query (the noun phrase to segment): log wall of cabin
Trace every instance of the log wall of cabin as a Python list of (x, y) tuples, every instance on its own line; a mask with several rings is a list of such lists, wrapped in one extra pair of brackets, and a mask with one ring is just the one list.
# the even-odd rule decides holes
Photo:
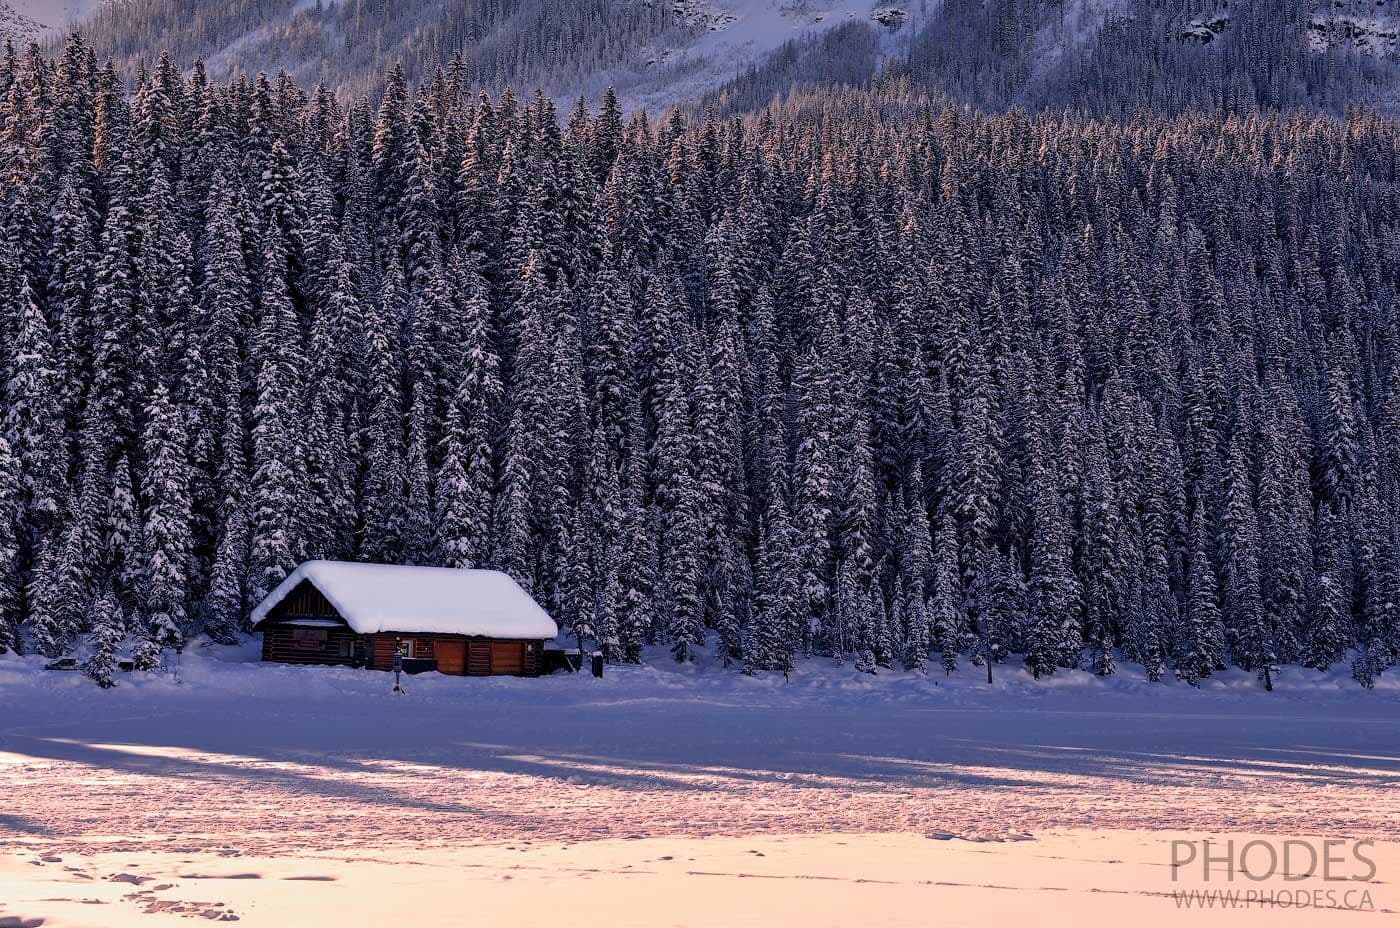
[[(414, 642), (414, 659), (436, 659), (435, 642), (465, 642), (465, 675), (505, 675), (534, 676), (539, 674), (541, 642), (512, 639), (466, 638), (459, 636), (441, 636), (394, 634), (367, 635), (366, 662), (371, 669), (387, 671), (392, 669), (397, 645), (400, 640)], [(456, 649), (452, 648), (452, 659), (457, 660)]]
[(293, 625), (268, 625), (263, 627), (262, 657), (264, 661), (299, 664), (322, 664), (356, 666), (363, 664), (365, 658), (361, 637), (348, 628), (311, 628)]

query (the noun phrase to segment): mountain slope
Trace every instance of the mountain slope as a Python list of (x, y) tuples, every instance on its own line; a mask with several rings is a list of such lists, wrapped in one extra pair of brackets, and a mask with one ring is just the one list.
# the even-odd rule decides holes
[(120, 2), (117, 0), (0, 0), (0, 40), (8, 39), (15, 42), (27, 42), (60, 32), (70, 25), (78, 22), (93, 14), (104, 3)]
[(1400, 17), (1385, 12), (1387, 7), (1357, 0), (1237, 0), (1234, 4), (1193, 0), (946, 0), (918, 23), (896, 55), (864, 51), (865, 35), (835, 32), (792, 45), (707, 98), (729, 110), (751, 109), (795, 88), (863, 83), (879, 74), (981, 109), (1072, 109), (1122, 117), (1140, 109), (1171, 113), (1194, 109), (1244, 111), (1301, 107), (1339, 113), (1355, 102), (1393, 111), (1400, 96), (1397, 86), (1397, 53), (1400, 49)]
[(936, 17), (921, 31), (901, 71), (916, 83), (983, 107), (1073, 108), (1120, 115), (1142, 108), (1172, 113), (1194, 108), (1244, 110), (1304, 106), (1337, 111), (1356, 101), (1389, 107), (1395, 99), (1396, 73), (1392, 21), (1371, 5), (1350, 0), (1238, 0), (1234, 3), (1191, 0), (946, 0)]
[(9, 41), (19, 43), (31, 41), (44, 32), (45, 24), (26, 14), (6, 0), (0, 0), (0, 42)]
[(241, 0), (121, 0), (0, 0), (40, 24), (87, 13), (82, 28), (99, 53), (130, 73), (141, 59), (169, 50), (184, 67), (202, 57), (214, 76), (285, 69), (304, 84), (323, 80), (345, 95), (375, 92), (386, 60), (400, 60), (411, 82), (454, 63), (469, 83), (493, 89), (539, 87), (557, 98), (594, 97), (611, 84), (628, 106), (654, 109), (697, 99), (731, 113), (759, 107), (793, 89), (867, 83), (880, 73), (977, 108), (1077, 109), (1120, 116), (1141, 108), (1164, 111), (1306, 107), (1338, 112), (1357, 102), (1392, 110), (1396, 100), (1400, 18), (1372, 0), (1078, 0), (943, 0), (931, 4), (860, 0), (848, 6), (813, 0), (509, 0), (486, 4), (459, 0)]
[(231, 0), (213, 5), (205, 0), (129, 0), (100, 8), (84, 25), (85, 36), (105, 55), (130, 71), (137, 61), (168, 49), (185, 67), (202, 57), (215, 76), (284, 68), (305, 83), (324, 79), (343, 94), (360, 95), (378, 87), (385, 59), (401, 60), (411, 81), (455, 61), (471, 82), (492, 88), (537, 86), (558, 97), (594, 96), (614, 84), (630, 104), (657, 107), (716, 88), (790, 41), (844, 26), (858, 26), (876, 46), (913, 33), (917, 18), (906, 10), (870, 0), (849, 5), (761, 0), (512, 0), (486, 4), (454, 0), (408, 0), (387, 5), (373, 0)]

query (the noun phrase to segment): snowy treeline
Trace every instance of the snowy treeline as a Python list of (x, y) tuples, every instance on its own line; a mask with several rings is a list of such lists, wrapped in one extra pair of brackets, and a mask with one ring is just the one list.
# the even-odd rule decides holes
[(0, 644), (59, 654), (89, 633), (98, 667), (129, 634), (144, 664), (192, 632), (233, 640), (253, 603), (305, 557), (496, 567), (514, 574), (562, 623), (618, 661), (637, 661), (644, 642), (668, 642), (681, 660), (706, 639), (749, 670), (788, 669), (802, 654), (830, 655), (865, 667), (1025, 660), (1037, 675), (1075, 665), (1109, 673), (1119, 652), (1158, 676), (1198, 679), (1232, 662), (1267, 677), (1281, 663), (1352, 664), (1362, 682), (1395, 664), (1400, 637), (1400, 319), (1397, 315), (1400, 127), (1371, 116), (1139, 117), (1127, 124), (943, 110), (898, 88), (801, 99), (743, 120), (623, 117), (613, 98), (558, 119), (548, 98), (479, 97), (440, 74), (414, 92), (393, 67), (377, 109), (265, 78), (219, 86), (161, 60), (130, 93), (75, 40), (58, 59), (0, 57), (0, 333), (4, 379), (0, 480)]

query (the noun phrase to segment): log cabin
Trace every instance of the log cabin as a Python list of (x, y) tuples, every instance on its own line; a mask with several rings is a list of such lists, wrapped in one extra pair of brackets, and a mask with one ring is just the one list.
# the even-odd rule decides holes
[(252, 631), (263, 633), (262, 659), (269, 662), (341, 665), (391, 671), (396, 651), (402, 650), (406, 672), (436, 671), (444, 674), (537, 676), (543, 671), (543, 645), (558, 634), (555, 622), (510, 576), (497, 571), (405, 566), (317, 560), (301, 564), (252, 611)]

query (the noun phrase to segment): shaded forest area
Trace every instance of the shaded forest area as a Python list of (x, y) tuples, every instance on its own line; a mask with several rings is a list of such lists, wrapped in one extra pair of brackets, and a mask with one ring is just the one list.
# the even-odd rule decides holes
[(444, 72), (413, 88), (393, 66), (374, 109), (280, 77), (215, 84), (162, 58), (129, 88), (75, 38), (52, 60), (37, 50), (0, 57), (0, 357), (0, 647), (60, 654), (80, 645), (97, 679), (126, 641), (145, 667), (192, 634), (235, 640), (251, 606), (301, 560), (316, 557), (499, 568), (518, 578), (564, 626), (615, 661), (639, 661), (643, 644), (666, 642), (680, 661), (704, 641), (751, 672), (786, 671), (806, 655), (918, 669), (1023, 660), (1037, 676), (1074, 666), (1110, 674), (1124, 657), (1150, 676), (1198, 680), (1233, 663), (1269, 679), (1281, 664), (1347, 665), (1368, 685), (1400, 654), (1400, 396), (1397, 303), (1400, 129), (1375, 115), (1133, 116), (1129, 121), (947, 109), (904, 83), (804, 97), (741, 118), (623, 115), (613, 95), (561, 117), (547, 97), (482, 96)]

